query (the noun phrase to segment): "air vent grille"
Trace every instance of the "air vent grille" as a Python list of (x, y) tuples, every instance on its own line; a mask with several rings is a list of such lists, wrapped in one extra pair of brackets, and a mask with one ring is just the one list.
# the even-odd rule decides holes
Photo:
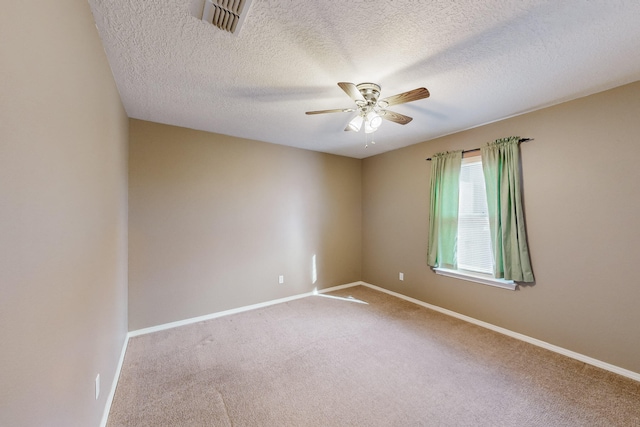
[(205, 0), (203, 11), (202, 20), (210, 23), (220, 29), (235, 34), (239, 33), (242, 24), (250, 6), (251, 0)]

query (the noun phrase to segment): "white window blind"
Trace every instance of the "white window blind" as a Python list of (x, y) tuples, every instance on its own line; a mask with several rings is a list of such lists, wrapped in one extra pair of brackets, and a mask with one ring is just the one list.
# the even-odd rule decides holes
[(492, 255), (486, 195), (481, 158), (480, 156), (463, 159), (460, 175), (459, 196), (459, 206), (457, 254), (458, 269), (489, 274), (493, 274), (493, 255)]

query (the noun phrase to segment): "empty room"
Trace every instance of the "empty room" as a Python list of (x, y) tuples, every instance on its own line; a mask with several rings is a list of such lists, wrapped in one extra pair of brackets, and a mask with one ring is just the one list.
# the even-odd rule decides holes
[(640, 265), (640, 168), (634, 157), (640, 153), (640, 4), (636, 1), (402, 1), (301, 2), (277, 0), (65, 0), (54, 2), (8, 2), (0, 16), (0, 331), (0, 426), (640, 426), (640, 281), (634, 269)]

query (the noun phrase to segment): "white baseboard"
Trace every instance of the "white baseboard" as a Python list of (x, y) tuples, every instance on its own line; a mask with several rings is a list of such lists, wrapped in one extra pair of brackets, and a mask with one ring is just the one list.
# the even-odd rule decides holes
[(318, 290), (314, 289), (313, 291), (273, 300), (214, 313), (187, 319), (163, 324), (151, 327), (130, 331), (128, 336), (132, 337), (160, 331), (216, 318), (274, 305), (314, 295), (320, 293), (326, 293), (362, 284), (362, 282), (351, 283)]
[[(511, 337), (537, 346), (583, 362), (593, 366), (618, 374), (640, 382), (640, 374), (590, 357), (540, 340), (473, 318), (459, 313), (412, 298), (396, 292), (392, 291), (364, 282), (357, 283), (375, 290), (391, 295), (427, 308), (459, 319)], [(354, 284), (349, 285), (354, 286)]]
[(105, 404), (105, 408), (103, 414), (100, 425), (100, 427), (106, 427), (110, 411), (114, 397), (116, 389), (120, 376), (128, 343), (129, 339), (128, 333), (124, 341), (120, 356), (109, 393)]

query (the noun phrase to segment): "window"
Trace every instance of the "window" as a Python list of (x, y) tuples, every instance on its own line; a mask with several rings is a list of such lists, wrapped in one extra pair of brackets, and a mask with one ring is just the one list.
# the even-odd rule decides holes
[(482, 161), (480, 156), (463, 158), (460, 172), (459, 185), (459, 197), (457, 243), (457, 270), (441, 268), (435, 268), (436, 272), (443, 275), (509, 289), (515, 289), (514, 281), (497, 279), (493, 275), (493, 268), (494, 264), (489, 222), (484, 176), (482, 168)]
[(457, 255), (458, 269), (487, 274), (493, 274), (493, 260), (485, 186), (481, 158), (477, 156), (463, 159), (460, 173), (457, 248)]

